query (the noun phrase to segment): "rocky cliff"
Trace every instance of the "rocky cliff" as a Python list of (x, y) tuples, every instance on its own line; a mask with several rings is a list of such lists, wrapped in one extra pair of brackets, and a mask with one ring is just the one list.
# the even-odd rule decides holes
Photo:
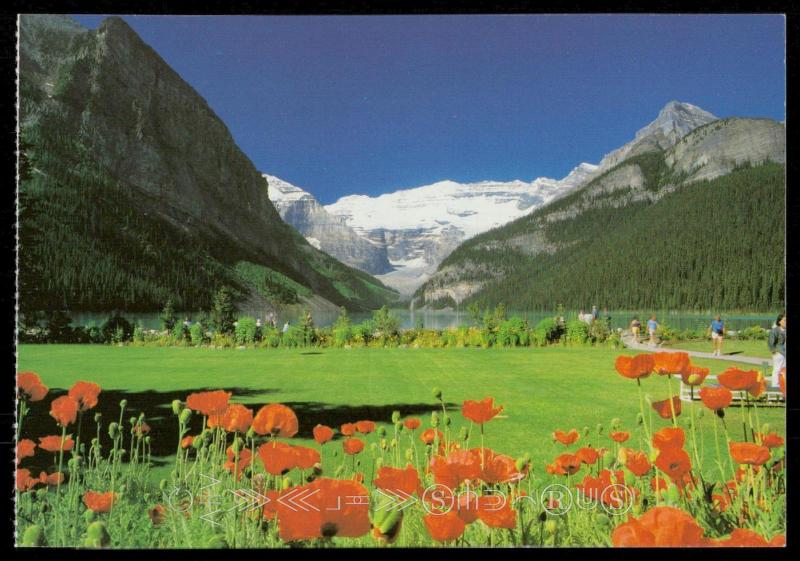
[[(56, 190), (82, 213), (95, 215), (96, 224), (70, 224), (75, 240), (94, 237), (107, 251), (97, 253), (95, 262), (115, 262), (130, 278), (130, 285), (146, 270), (154, 271), (159, 280), (141, 278), (142, 284), (155, 284), (128, 298), (124, 307), (151, 308), (167, 294), (188, 306), (205, 305), (216, 284), (231, 284), (244, 291), (255, 289), (233, 272), (236, 263), (243, 260), (265, 268), (289, 283), (295, 282), (338, 305), (367, 308), (383, 300), (374, 296), (385, 291), (380, 283), (316, 250), (282, 221), (264, 190), (264, 180), (204, 99), (188, 84), (120, 18), (108, 18), (95, 30), (86, 30), (64, 16), (21, 16), (20, 33), (20, 133), (34, 167), (34, 181), (19, 188), (32, 198), (32, 221), (57, 221), (36, 202)], [(92, 263), (64, 263), (51, 272), (61, 285), (51, 296), (69, 307), (107, 307), (114, 298), (111, 293), (92, 303), (73, 278), (91, 278)], [(165, 258), (160, 246), (191, 246), (194, 263), (177, 263), (187, 257)], [(200, 268), (207, 287), (192, 287), (189, 295), (178, 276), (184, 274), (169, 267), (188, 271), (193, 277)], [(33, 252), (58, 242), (32, 232), (27, 249)], [(137, 223), (138, 231), (115, 230), (110, 222), (121, 218)], [(123, 289), (124, 278), (97, 289), (97, 293)], [(82, 196), (76, 189), (93, 189)], [(133, 256), (142, 263), (129, 263)], [(96, 238), (102, 228), (105, 238)]]

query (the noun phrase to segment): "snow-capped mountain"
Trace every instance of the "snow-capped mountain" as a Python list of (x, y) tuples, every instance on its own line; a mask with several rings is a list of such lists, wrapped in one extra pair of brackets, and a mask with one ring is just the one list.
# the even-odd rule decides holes
[(460, 183), (448, 180), (373, 197), (362, 195), (346, 196), (324, 208), (328, 213), (341, 219), (357, 233), (385, 247), (394, 270), (378, 277), (383, 282), (405, 294), (410, 294), (432, 274), (440, 262), (464, 240), (515, 219), (584, 184), (596, 169), (595, 165), (582, 163), (563, 179), (538, 178), (531, 182), (517, 180), (508, 182), (485, 181), (474, 183)]
[(303, 235), (310, 244), (349, 265), (371, 274), (382, 274), (391, 271), (392, 267), (389, 262), (385, 245), (378, 242), (374, 242), (359, 234), (349, 227), (341, 217), (330, 215), (310, 193), (275, 176), (262, 174), (267, 182), (269, 198), (284, 221), (293, 226)]

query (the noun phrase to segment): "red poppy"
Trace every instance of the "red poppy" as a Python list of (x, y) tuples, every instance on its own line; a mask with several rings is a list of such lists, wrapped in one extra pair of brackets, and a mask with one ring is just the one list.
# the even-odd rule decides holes
[(612, 533), (612, 544), (616, 547), (691, 547), (708, 545), (708, 540), (703, 537), (704, 530), (689, 514), (675, 507), (659, 506), (651, 509), (638, 519), (630, 517), (628, 521), (618, 526)]
[(770, 458), (770, 450), (768, 447), (752, 443), (744, 442), (746, 443), (729, 442), (729, 448), (730, 454), (734, 461), (739, 464), (744, 464), (760, 466), (767, 462)]
[(576, 488), (582, 492), (585, 496), (591, 500), (598, 501), (613, 508), (620, 508), (624, 506), (629, 497), (638, 495), (638, 490), (634, 488), (626, 486), (624, 480), (624, 474), (621, 470), (614, 473), (607, 469), (601, 470), (596, 478), (587, 473), (582, 482), (576, 484)]
[(376, 428), (376, 424), (372, 421), (367, 420), (363, 420), (355, 423), (357, 432), (364, 434), (368, 434), (374, 432)]
[(346, 454), (351, 455), (355, 455), (363, 451), (365, 445), (363, 440), (356, 438), (348, 438), (343, 441), (343, 449)]
[(673, 412), (675, 417), (679, 416), (681, 412), (681, 402), (680, 397), (676, 395), (669, 399), (651, 403), (653, 408), (662, 419), (671, 419), (673, 416)]
[(36, 445), (32, 440), (28, 439), (22, 439), (17, 443), (17, 447), (16, 454), (17, 458), (16, 463), (18, 464), (25, 458), (34, 456)]
[(757, 398), (765, 392), (767, 387), (767, 383), (766, 380), (760, 372), (755, 383), (749, 387), (747, 391), (755, 398)]
[(725, 512), (730, 507), (737, 495), (737, 485), (735, 481), (728, 481), (722, 488), (722, 492), (719, 494), (712, 494), (712, 501), (715, 507), (721, 512)]
[(754, 370), (748, 371), (744, 371), (734, 367), (730, 367), (716, 378), (722, 386), (734, 391), (748, 390), (759, 381), (759, 372)]
[(166, 521), (166, 509), (162, 504), (157, 504), (152, 508), (147, 510), (148, 517), (149, 517), (153, 525), (156, 526), (161, 524)]
[(610, 438), (618, 443), (622, 443), (626, 441), (630, 438), (630, 433), (622, 431), (614, 431), (609, 434)]
[(78, 402), (70, 396), (66, 395), (55, 399), (51, 404), (50, 414), (63, 428), (70, 424), (74, 423), (77, 417), (79, 406)]
[(480, 456), (466, 450), (457, 450), (449, 453), (446, 457), (439, 455), (433, 456), (430, 461), (430, 470), (434, 476), (434, 481), (438, 484), (443, 485), (451, 489), (455, 489), (463, 482), (467, 480), (477, 480), (481, 475), (481, 460)]
[(650, 375), (653, 371), (654, 367), (654, 363), (652, 355), (648, 354), (640, 354), (632, 357), (625, 355), (618, 356), (615, 362), (615, 367), (618, 373), (627, 378), (634, 379), (644, 378)]
[(29, 470), (25, 468), (18, 468), (16, 471), (16, 489), (20, 492), (24, 492), (30, 489), (34, 486), (39, 482), (37, 479), (32, 478)]
[(752, 530), (743, 528), (735, 528), (727, 539), (722, 539), (715, 542), (715, 545), (722, 547), (783, 547), (785, 544), (785, 536), (775, 536), (772, 540), (768, 541), (761, 535)]
[(583, 447), (578, 449), (575, 454), (581, 463), (588, 465), (592, 465), (596, 463), (599, 457), (597, 450), (593, 448), (589, 447)]
[(458, 539), (463, 533), (466, 526), (462, 518), (458, 516), (457, 512), (451, 510), (443, 514), (434, 513), (428, 514), (423, 518), (424, 523), (429, 533), (434, 540), (441, 542), (446, 542)]
[(416, 492), (421, 495), (422, 488), (417, 470), (410, 463), (403, 469), (385, 466), (378, 469), (377, 475), (372, 482), (376, 487), (393, 494), (397, 494), (402, 497), (401, 493), (410, 495)]
[(407, 418), (403, 423), (405, 427), (406, 428), (410, 430), (415, 430), (421, 426), (421, 422), (419, 418)]
[(226, 461), (223, 465), (224, 469), (232, 474), (236, 468), (235, 480), (239, 480), (244, 469), (250, 465), (252, 456), (251, 451), (247, 448), (243, 448), (239, 453), (237, 459), (237, 454), (233, 451), (233, 447), (229, 446), (226, 450)]
[(274, 403), (262, 407), (256, 415), (252, 423), (252, 427), (255, 432), (261, 435), (270, 434), (274, 436), (287, 437), (292, 437), (298, 433), (298, 420), (296, 415), (292, 409), (282, 404)]
[(702, 384), (710, 372), (710, 368), (704, 368), (690, 364), (688, 371), (681, 373), (683, 383), (690, 386), (698, 386)]
[[(498, 483), (509, 483), (519, 481), (527, 475), (528, 467), (521, 471), (516, 468), (516, 462), (512, 457), (505, 455), (496, 453), (490, 449), (484, 447), (483, 452), (483, 467), (480, 474), (480, 479), (489, 484)], [(476, 458), (480, 466), (481, 452), (480, 448), (470, 449), (470, 453)]]
[(579, 438), (579, 433), (575, 428), (566, 433), (561, 430), (557, 430), (553, 432), (553, 439), (561, 443), (566, 446), (570, 445), (576, 442)]
[(209, 391), (192, 393), (187, 397), (186, 404), (188, 408), (199, 412), (203, 415), (208, 416), (220, 415), (224, 414), (228, 406), (228, 402), (233, 393), (222, 390), (216, 390), (214, 391)]
[(462, 410), (462, 415), (467, 419), (479, 424), (483, 424), (492, 419), (503, 410), (503, 406), (493, 407), (493, 397), (487, 397), (480, 401), (469, 400), (463, 401)]
[(636, 477), (641, 477), (649, 473), (651, 466), (648, 457), (644, 452), (638, 451), (631, 451), (626, 453), (625, 458), (625, 465)]
[[(287, 541), (304, 540), (336, 537), (359, 537), (367, 534), (371, 527), (369, 516), (369, 492), (363, 485), (353, 480), (337, 480), (326, 478), (319, 478), (309, 484), (287, 490), (283, 494), (291, 493), (291, 497), (283, 501), (276, 501), (275, 507), (279, 523), (279, 534), (282, 540)], [(307, 505), (305, 509), (290, 506), (290, 502)]]
[(486, 494), (478, 497), (477, 517), (488, 526), (494, 528), (514, 529), (516, 526), (516, 511), (511, 508), (510, 502), (506, 499), (505, 495), (499, 494)]
[(675, 448), (667, 448), (659, 453), (655, 462), (656, 467), (663, 472), (675, 482), (681, 480), (691, 469), (691, 461), (689, 456), (683, 449)]
[(191, 446), (192, 446), (195, 437), (191, 435), (188, 435), (181, 440), (181, 448), (185, 449)]
[(653, 354), (654, 366), (654, 371), (660, 375), (687, 375), (690, 371), (690, 358), (687, 352), (658, 352)]
[(334, 434), (333, 429), (327, 426), (319, 424), (314, 427), (313, 431), (313, 435), (316, 442), (321, 445), (329, 441), (333, 438)]
[(83, 502), (88, 509), (93, 511), (96, 513), (104, 513), (110, 510), (115, 499), (115, 494), (111, 492), (102, 493), (93, 491), (86, 491), (83, 496)]
[(33, 372), (20, 372), (17, 376), (17, 386), (19, 398), (33, 402), (40, 401), (45, 397), (49, 390), (41, 381), (38, 375)]
[(758, 434), (759, 439), (762, 445), (770, 449), (776, 448), (784, 445), (784, 439), (779, 435), (775, 431), (767, 434)]
[(345, 436), (353, 436), (356, 431), (356, 423), (345, 423), (341, 425), (340, 430), (341, 434)]
[(573, 475), (580, 469), (581, 463), (577, 456), (570, 454), (562, 454), (555, 458), (554, 463), (556, 467), (556, 473), (560, 475)]
[(320, 453), (314, 449), (302, 446), (293, 446), (296, 458), (296, 467), (302, 470), (310, 469), (321, 461)]
[(145, 435), (149, 433), (151, 429), (149, 425), (145, 422), (141, 422), (136, 424), (134, 428), (134, 432), (136, 436), (141, 436)]
[(423, 431), (420, 435), (420, 440), (427, 445), (432, 445), (437, 438), (440, 443), (443, 439), (443, 434), (438, 429), (428, 428)]
[(653, 434), (652, 441), (655, 448), (662, 451), (671, 448), (683, 448), (685, 440), (685, 435), (683, 429), (679, 427), (665, 427)]
[(42, 471), (39, 476), (39, 483), (44, 484), (50, 486), (56, 486), (64, 482), (64, 474), (60, 472), (56, 472), (48, 475), (46, 472)]
[[(39, 448), (46, 451), (55, 453), (60, 451), (62, 442), (62, 437), (59, 435), (52, 435), (39, 438)], [(64, 437), (63, 447), (64, 451), (71, 451), (74, 445), (74, 442), (70, 434)]]
[(733, 394), (728, 388), (724, 387), (713, 388), (711, 387), (702, 387), (699, 394), (704, 405), (711, 410), (716, 411), (726, 408), (731, 404), (733, 398)]
[(282, 442), (276, 441), (264, 443), (259, 447), (258, 452), (266, 471), (272, 475), (278, 476), (284, 474), (295, 467), (297, 462), (297, 457), (292, 446)]
[(98, 397), (101, 391), (99, 384), (83, 381), (78, 381), (69, 390), (68, 395), (78, 402), (80, 412), (84, 412), (95, 407), (98, 402)]
[(253, 414), (252, 410), (240, 404), (230, 404), (221, 418), (221, 426), (228, 432), (235, 432), (246, 433), (253, 421)]
[(779, 373), (779, 387), (782, 394), (785, 399), (786, 397), (786, 369), (784, 366)]

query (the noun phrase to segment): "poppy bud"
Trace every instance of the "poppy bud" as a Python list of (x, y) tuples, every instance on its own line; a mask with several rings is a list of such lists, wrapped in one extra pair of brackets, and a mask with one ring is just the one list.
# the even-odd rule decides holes
[(107, 546), (110, 542), (110, 537), (105, 523), (101, 521), (95, 521), (90, 524), (87, 529), (87, 537), (84, 544), (88, 547), (93, 547), (98, 548)]
[(442, 391), (437, 387), (436, 387), (432, 389), (432, 393), (435, 398), (439, 400), (443, 399), (442, 398)]
[(762, 434), (768, 434), (770, 431), (771, 427), (769, 423), (764, 423), (761, 430)]
[(81, 443), (79, 449), (80, 453), (83, 455), (84, 455), (86, 450), (86, 446), (85, 443)]
[(439, 423), (439, 417), (438, 412), (434, 411), (431, 415), (431, 426), (435, 428), (438, 427)]
[(100, 412), (96, 412), (94, 418), (95, 422), (98, 423), (101, 421), (102, 417), (102, 413)]
[(538, 518), (540, 522), (545, 522), (547, 519), (547, 512), (543, 510), (539, 515)]
[(723, 409), (719, 409), (715, 411), (716, 415), (721, 419), (724, 419), (725, 415), (725, 410)]
[(176, 480), (179, 478), (179, 474), (177, 470), (173, 470), (170, 474), (172, 479), (175, 480)]
[(612, 429), (613, 430), (617, 430), (620, 426), (622, 421), (618, 418), (613, 418), (611, 421), (610, 425)]
[(151, 437), (148, 435), (146, 435), (144, 439), (145, 443), (145, 444), (149, 445), (151, 441)]
[(375, 460), (375, 467), (376, 469), (380, 469), (383, 465), (383, 458), (380, 457)]
[(384, 450), (387, 448), (387, 440), (384, 438), (383, 437), (380, 441), (380, 447), (383, 451)]
[(26, 547), (37, 547), (45, 545), (45, 535), (42, 527), (37, 525), (31, 525), (24, 532), (22, 540), (22, 545)]
[(84, 521), (88, 524), (95, 520), (95, 513), (92, 509), (87, 509), (83, 514)]
[(409, 449), (406, 450), (405, 454), (406, 460), (410, 461), (409, 462), (413, 460), (413, 455), (414, 457), (413, 450), (409, 448)]
[(184, 407), (182, 402), (180, 400), (176, 399), (171, 402), (171, 404), (173, 412), (176, 416), (180, 414)]
[(179, 422), (183, 425), (187, 425), (192, 415), (192, 410), (187, 408), (182, 411), (181, 412), (179, 416)]
[(398, 423), (401, 417), (400, 411), (396, 410), (394, 412), (393, 410), (392, 416), (391, 418), (393, 423)]
[(396, 448), (398, 446), (398, 442), (397, 439), (393, 438), (390, 443), (392, 448)]
[(111, 439), (114, 440), (116, 439), (119, 433), (119, 426), (116, 422), (112, 422), (111, 424), (110, 422), (108, 429), (108, 433)]
[(385, 543), (393, 543), (399, 534), (400, 529), (402, 525), (403, 515), (402, 510), (396, 509), (380, 509), (373, 514), (372, 521), (372, 526), (374, 530), (373, 534), (376, 538)]
[(687, 380), (690, 385), (698, 385), (704, 379), (698, 374), (694, 373), (689, 375)]
[(252, 440), (256, 437), (256, 433), (252, 427), (252, 425), (248, 430), (246, 434), (246, 438), (250, 440)]
[(554, 520), (547, 520), (545, 523), (545, 528), (546, 532), (550, 534), (554, 534), (556, 532), (557, 528), (557, 522)]
[(159, 483), (159, 486), (160, 490), (164, 491), (166, 488), (168, 484), (167, 480), (165, 479), (161, 479)]
[(386, 433), (386, 428), (382, 425), (380, 426), (379, 426), (377, 431), (377, 435), (382, 438), (386, 436), (387, 432)]
[(124, 456), (127, 452), (125, 449), (120, 449), (119, 448), (118, 453), (120, 457), (120, 458)]
[(145, 421), (145, 414), (142, 412), (141, 412), (138, 418), (138, 421), (141, 423)]
[(451, 422), (451, 420), (450, 416), (444, 416), (444, 425), (446, 426), (450, 426)]
[(644, 417), (643, 417), (642, 413), (637, 413), (636, 418), (636, 424), (639, 425), (643, 425), (644, 421)]
[(238, 437), (236, 438), (235, 438), (232, 444), (232, 450), (237, 454), (243, 449), (244, 445), (244, 441), (239, 437)]
[(122, 399), (119, 404), (121, 409), (125, 409), (127, 405), (127, 401), (126, 399)]
[(598, 424), (597, 423), (596, 430), (598, 434), (602, 434), (604, 430), (604, 426), (602, 424)]
[(288, 489), (290, 486), (291, 488), (291, 479), (288, 477), (284, 477), (282, 481), (282, 489)]
[(395, 431), (397, 432), (402, 430), (403, 426), (402, 422), (400, 422), (398, 421), (394, 426)]
[(466, 427), (462, 426), (459, 432), (459, 435), (460, 439), (465, 441), (469, 438), (469, 433)]
[(582, 430), (584, 436), (588, 436), (590, 432), (590, 428), (588, 426), (584, 426)]
[(205, 442), (202, 438), (198, 437), (196, 437), (192, 440), (191, 444), (192, 448), (198, 450), (202, 448), (204, 446)]
[(530, 463), (530, 456), (528, 453), (524, 453), (521, 457), (516, 460), (515, 465), (517, 471), (522, 472)]
[(136, 417), (132, 416), (129, 418), (129, 422), (131, 426), (135, 425), (137, 421)]

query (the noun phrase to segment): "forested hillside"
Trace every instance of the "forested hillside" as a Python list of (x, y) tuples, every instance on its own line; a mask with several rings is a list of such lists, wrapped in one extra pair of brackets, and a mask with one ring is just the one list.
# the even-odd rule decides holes
[[(668, 309), (762, 310), (782, 309), (784, 302), (784, 226), (785, 166), (770, 161), (756, 166), (743, 165), (723, 177), (676, 187), (661, 152), (652, 152), (627, 161), (626, 165), (636, 164), (645, 180), (640, 189), (622, 188), (599, 190), (590, 197), (584, 192), (575, 193), (507, 226), (491, 231), (464, 243), (443, 262), (438, 273), (418, 294), (436, 295), (437, 283), (475, 283), (477, 289), (463, 301), (486, 306), (502, 303), (517, 309), (553, 309), (559, 303), (575, 308), (596, 304), (612, 308), (635, 309), (647, 308)], [(429, 304), (453, 305), (446, 292), (439, 292), (439, 298), (428, 298)], [(661, 188), (667, 192), (651, 199)]]

